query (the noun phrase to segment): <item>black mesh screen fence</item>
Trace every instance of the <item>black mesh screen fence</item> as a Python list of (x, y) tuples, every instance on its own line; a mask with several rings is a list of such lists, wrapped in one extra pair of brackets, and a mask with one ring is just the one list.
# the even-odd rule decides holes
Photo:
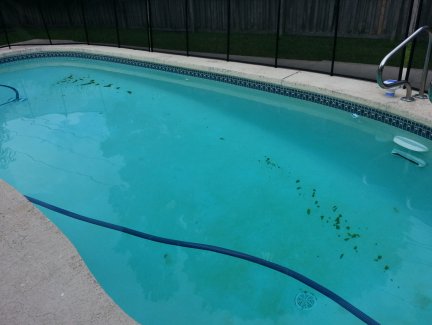
[[(393, 0), (381, 1), (359, 0), (340, 0), (339, 23), (334, 69), (334, 73), (340, 75), (370, 80), (375, 80), (378, 65), (385, 55), (398, 45), (405, 37), (406, 30), (410, 21), (410, 0)], [(384, 71), (384, 79), (398, 79), (403, 51), (401, 51), (388, 62)]]
[(209, 57), (224, 59), (227, 57), (228, 39), (228, 19), (229, 15), (228, 11), (229, 7), (228, 0), (210, 0), (206, 1), (198, 0), (190, 0), (188, 3), (188, 31), (189, 51), (190, 55)]
[(9, 46), (8, 38), (6, 32), (6, 27), (4, 21), (2, 10), (2, 8), (0, 5), (0, 48), (6, 47), (10, 47)]
[[(63, 44), (86, 43), (183, 54), (320, 72), (370, 80), (375, 80), (376, 69), (383, 57), (419, 26), (432, 24), (432, 0), (123, 0), (2, 0), (0, 4), (0, 47), (34, 44)], [(408, 66), (408, 77), (415, 87), (419, 87), (427, 44), (426, 32), (424, 37), (407, 46), (405, 58), (403, 50), (391, 60), (385, 70), (384, 79), (398, 79)]]
[(336, 0), (321, 1), (317, 0), (307, 0), (303, 1), (281, 1), (281, 15), (279, 33), (279, 38), (278, 65), (284, 67), (330, 73), (332, 59), (336, 18), (337, 13), (335, 9)]
[(41, 13), (41, 7), (38, 1), (25, 0), (13, 1), (9, 0), (0, 2), (2, 17), (4, 21), (10, 42), (11, 43), (17, 45), (26, 45), (30, 44), (37, 45), (43, 45), (50, 44), (49, 37), (46, 29), (44, 25)]
[(87, 42), (83, 20), (83, 14), (80, 1), (76, 0), (53, 0), (49, 1), (43, 1), (40, 3), (41, 13), (47, 27), (52, 44), (85, 43)]
[[(1, 25), (0, 26), (2, 29), (0, 31), (0, 48), (7, 47), (9, 46), (5, 32), (3, 27), (1, 27)], [(1, 20), (0, 23), (1, 24)]]
[(116, 20), (116, 1), (112, 0), (82, 0), (83, 10), (83, 14), (88, 33), (89, 44), (96, 44), (114, 46), (119, 46)]
[[(414, 87), (419, 89), (421, 86), (422, 74), (425, 63), (426, 54), (429, 38), (427, 33), (423, 33), (416, 41), (411, 48), (412, 52), (412, 65), (408, 75), (408, 79), (413, 86)], [(432, 26), (432, 0), (422, 0), (420, 2), (418, 28), (426, 25)], [(426, 83), (426, 89), (432, 79), (432, 63), (429, 59), (428, 72)]]
[(187, 9), (189, 1), (181, 0), (149, 0), (152, 37), (152, 43), (154, 51), (168, 52), (182, 54), (187, 54)]
[(275, 60), (276, 46), (276, 37), (278, 14), (278, 0), (269, 0), (265, 1), (255, 0), (231, 0), (230, 11), (230, 41), (229, 52), (231, 60), (254, 63), (273, 65)]
[(5, 35), (3, 31), (0, 31), (0, 48), (4, 47), (8, 47), (8, 43)]
[(138, 0), (118, 0), (115, 4), (116, 8), (118, 23), (120, 46), (138, 49), (149, 50), (150, 48), (149, 36), (147, 2)]

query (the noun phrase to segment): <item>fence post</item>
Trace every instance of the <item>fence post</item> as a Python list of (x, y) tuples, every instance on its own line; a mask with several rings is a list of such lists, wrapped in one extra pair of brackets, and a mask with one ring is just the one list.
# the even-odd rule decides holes
[(230, 53), (230, 31), (231, 13), (231, 0), (227, 0), (227, 42), (226, 57), (226, 61), (229, 61)]
[(10, 41), (8, 35), (6, 26), (5, 21), (3, 17), (3, 12), (1, 10), (3, 8), (0, 8), (0, 17), (1, 22), (2, 26), (5, 36), (7, 44), (9, 49), (11, 49), (11, 46)]
[(45, 20), (41, 6), (40, 1), (38, 1), (37, 4), (38, 11), (40, 16), (41, 17), (44, 28), (49, 40), (50, 45), (52, 45), (52, 42), (51, 37), (49, 32), (48, 27)]
[(335, 26), (333, 44), (332, 57), (330, 75), (333, 76), (334, 74), (334, 66), (336, 54), (336, 50), (338, 33), (339, 14), (340, 8), (340, 0), (336, 0), (334, 8)]
[[(410, 71), (412, 66), (413, 58), (415, 50), (417, 40), (415, 38), (412, 42), (410, 53), (408, 61), (407, 70), (405, 77), (405, 80), (408, 81), (409, 79)], [(419, 0), (418, 5), (418, 9), (417, 14), (415, 20), (415, 24), (414, 30), (417, 30), (419, 27), (420, 20), (423, 4), (423, 0)]]
[(274, 67), (277, 68), (278, 66), (278, 61), (279, 43), (280, 26), (281, 16), (281, 4), (283, 0), (279, 0), (278, 4), (277, 23), (276, 40), (275, 59)]
[(186, 55), (189, 56), (189, 27), (188, 22), (189, 24), (188, 11), (188, 0), (185, 0), (185, 20), (186, 42)]
[(117, 0), (113, 0), (112, 4), (114, 12), (115, 24), (116, 31), (117, 43), (118, 48), (120, 48), (120, 41), (119, 26), (118, 21), (117, 4)]
[(83, 0), (80, 0), (81, 11), (82, 15), (84, 28), (85, 32), (85, 34), (87, 45), (91, 44), (89, 42), (88, 29), (86, 19), (85, 10), (83, 2)]
[[(407, 24), (404, 36), (404, 39), (406, 39), (409, 35), (411, 23), (413, 17), (412, 16), (413, 12), (414, 0), (411, 0), (410, 5), (410, 7), (408, 15)], [(407, 47), (405, 46), (401, 54), (401, 59), (399, 67), (398, 80), (402, 80), (402, 77), (405, 60), (406, 53), (406, 49)], [(403, 7), (400, 9), (403, 10)]]
[(151, 0), (147, 0), (147, 26), (149, 49), (150, 52), (153, 52), (153, 42), (152, 27), (152, 23), (151, 16), (152, 18), (151, 11)]

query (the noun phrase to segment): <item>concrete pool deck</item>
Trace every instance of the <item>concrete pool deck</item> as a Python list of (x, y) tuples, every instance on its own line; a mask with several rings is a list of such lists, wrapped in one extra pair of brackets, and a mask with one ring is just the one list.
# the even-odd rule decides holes
[(98, 284), (90, 272), (74, 247), (55, 225), (51, 222), (29, 202), (11, 187), (0, 180), (0, 324), (135, 324), (109, 297)]
[[(0, 180), (0, 273), (0, 320), (7, 324), (130, 324), (134, 323), (106, 294), (93, 277), (73, 246), (63, 234), (27, 200), (8, 185)], [(39, 52), (62, 51), (74, 51), (92, 54), (109, 55), (224, 74), (277, 84), (320, 93), (375, 107), (383, 111), (398, 115), (432, 127), (432, 104), (427, 100), (417, 100), (412, 103), (403, 102), (399, 99), (405, 92), (398, 89), (396, 98), (385, 97), (382, 90), (375, 83), (296, 70), (269, 67), (204, 58), (188, 57), (175, 55), (98, 46), (76, 45), (61, 45), (59, 46), (23, 46), (10, 49), (0, 49), (0, 57)]]

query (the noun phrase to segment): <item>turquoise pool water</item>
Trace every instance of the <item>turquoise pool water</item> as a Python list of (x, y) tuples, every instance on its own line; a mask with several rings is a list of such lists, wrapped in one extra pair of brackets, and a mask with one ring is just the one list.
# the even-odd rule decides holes
[[(25, 194), (81, 214), (160, 236), (221, 246), (241, 251), (290, 267), (337, 293), (379, 322), (427, 324), (432, 318), (432, 205), (430, 186), (432, 182), (432, 153), (418, 155), (430, 164), (423, 169), (389, 153), (396, 146), (391, 140), (396, 134), (413, 138), (432, 148), (432, 142), (387, 125), (316, 104), (259, 91), (180, 75), (88, 60), (51, 58), (5, 64), (0, 67), (0, 83), (15, 86), (27, 100), (0, 106), (0, 177)], [(71, 219), (47, 210), (42, 210), (74, 244), (97, 279), (114, 300), (137, 321), (147, 324), (356, 324), (361, 322), (334, 302), (295, 280), (254, 264), (215, 254), (153, 243)], [(317, 299), (311, 309), (300, 309), (295, 302), (296, 296), (306, 291)], [(12, 95), (5, 89), (0, 89), (0, 102)]]

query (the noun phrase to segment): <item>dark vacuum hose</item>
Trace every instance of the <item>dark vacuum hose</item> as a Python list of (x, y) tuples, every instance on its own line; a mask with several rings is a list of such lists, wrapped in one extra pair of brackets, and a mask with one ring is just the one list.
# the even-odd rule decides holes
[(217, 246), (203, 244), (183, 241), (160, 237), (145, 233), (129, 228), (103, 221), (83, 216), (28, 196), (24, 196), (31, 202), (37, 205), (66, 216), (96, 225), (132, 235), (141, 238), (152, 241), (169, 245), (177, 246), (201, 250), (209, 251), (245, 260), (274, 270), (284, 274), (301, 282), (319, 292), (335, 302), (352, 314), (367, 324), (380, 324), (347, 301), (335, 293), (303, 275), (295, 271), (283, 266), (251, 255)]
[(19, 93), (18, 90), (11, 86), (0, 84), (0, 87), (3, 87), (8, 88), (14, 91), (15, 95), (15, 99), (11, 100), (1, 104), (0, 105), (1, 106), (14, 101), (19, 101), (20, 99)]

